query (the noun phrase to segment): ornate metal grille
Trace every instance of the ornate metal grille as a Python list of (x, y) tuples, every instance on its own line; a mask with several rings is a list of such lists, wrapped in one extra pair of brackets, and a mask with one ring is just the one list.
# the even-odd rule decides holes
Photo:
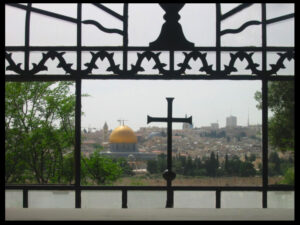
[[(284, 75), (276, 74), (285, 67), (285, 63), (294, 60), (294, 47), (282, 46), (267, 46), (267, 28), (270, 24), (274, 24), (294, 18), (294, 13), (279, 16), (267, 19), (267, 3), (257, 4), (261, 7), (260, 19), (247, 21), (235, 29), (222, 29), (222, 23), (227, 19), (253, 5), (248, 3), (240, 4), (225, 13), (221, 11), (222, 4), (216, 2), (215, 7), (216, 22), (215, 31), (215, 46), (197, 46), (185, 37), (179, 19), (179, 12), (185, 4), (160, 4), (165, 13), (164, 17), (165, 21), (161, 29), (160, 35), (146, 46), (129, 46), (128, 25), (129, 11), (127, 2), (123, 6), (123, 14), (119, 13), (99, 3), (91, 4), (101, 11), (106, 13), (122, 23), (122, 29), (113, 29), (107, 28), (96, 20), (82, 19), (82, 3), (77, 4), (77, 15), (73, 17), (35, 7), (31, 3), (25, 4), (8, 3), (5, 7), (11, 7), (23, 10), (25, 14), (24, 46), (5, 46), (5, 80), (14, 82), (31, 81), (69, 80), (76, 81), (76, 109), (75, 134), (76, 138), (75, 153), (75, 185), (6, 185), (6, 189), (23, 189), (23, 207), (28, 207), (28, 190), (76, 190), (76, 207), (81, 208), (81, 190), (122, 190), (123, 195), (122, 202), (122, 207), (127, 207), (127, 190), (170, 190), (172, 195), (173, 190), (216, 190), (216, 208), (220, 207), (220, 192), (225, 190), (254, 191), (261, 191), (263, 196), (262, 207), (267, 208), (267, 191), (274, 190), (294, 190), (294, 186), (282, 186), (268, 185), (268, 103), (268, 81), (294, 80), (294, 74)], [(80, 186), (81, 117), (81, 81), (85, 79), (159, 79), (182, 80), (193, 79), (197, 80), (206, 79), (215, 80), (219, 79), (234, 80), (262, 80), (262, 88), (263, 152), (263, 182), (262, 187), (149, 187), (120, 186), (116, 187)], [(30, 46), (30, 26), (33, 13), (69, 23), (76, 26), (76, 46)], [(120, 35), (122, 39), (122, 46), (82, 46), (82, 25), (92, 26), (102, 32)], [(258, 25), (261, 29), (261, 46), (222, 46), (221, 38), (227, 35), (239, 33), (248, 28)], [(64, 75), (49, 71), (47, 64), (50, 60), (57, 60), (59, 64), (55, 65), (64, 71)], [(142, 73), (145, 69), (143, 63), (150, 60), (154, 61), (156, 73)], [(192, 68), (189, 64), (193, 60), (198, 60), (199, 66), (196, 73), (186, 73)], [(109, 74), (97, 74), (98, 64), (102, 65), (104, 60), (108, 62), (108, 66), (103, 65), (103, 69), (109, 72)], [(239, 61), (246, 62), (248, 73), (241, 72), (237, 66)], [(268, 53), (277, 53), (276, 62), (268, 63)], [(65, 57), (66, 52), (76, 53), (76, 61), (68, 61), (68, 57)], [(13, 58), (18, 53), (24, 54), (24, 60), (20, 63)], [(215, 63), (211, 64), (206, 56), (211, 53), (215, 54)], [(30, 58), (32, 53), (39, 53), (38, 60), (33, 63)], [(132, 53), (136, 54), (136, 61), (130, 64), (128, 56)], [(162, 60), (161, 53), (168, 53), (168, 65)], [(230, 61), (222, 62), (222, 54), (228, 55)], [(175, 63), (176, 54), (181, 54), (182, 61)], [(89, 60), (84, 59), (83, 53), (90, 52)], [(253, 59), (256, 53), (261, 54), (261, 60)], [(122, 56), (120, 61), (116, 56), (119, 52)]]

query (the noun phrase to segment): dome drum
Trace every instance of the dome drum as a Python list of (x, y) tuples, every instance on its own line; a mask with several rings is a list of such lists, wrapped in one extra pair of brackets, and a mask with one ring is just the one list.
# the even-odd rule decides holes
[(110, 143), (110, 151), (113, 152), (137, 152), (137, 148), (135, 143)]

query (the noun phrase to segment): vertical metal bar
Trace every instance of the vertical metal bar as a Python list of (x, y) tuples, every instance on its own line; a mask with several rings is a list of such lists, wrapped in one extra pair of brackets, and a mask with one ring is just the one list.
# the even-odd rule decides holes
[(77, 48), (78, 46), (77, 55), (77, 68), (76, 91), (76, 95), (75, 116), (75, 186), (77, 187), (75, 191), (75, 208), (81, 208), (81, 191), (80, 187), (81, 175), (81, 161), (80, 163), (81, 157), (81, 81), (80, 77), (81, 63), (81, 51), (79, 47), (81, 47), (81, 23), (82, 7), (81, 3), (78, 3), (77, 12), (78, 23), (77, 24)]
[(75, 192), (75, 208), (81, 208), (81, 189), (76, 189)]
[(30, 21), (31, 9), (32, 3), (28, 3), (27, 10), (26, 10), (25, 27), (25, 44), (24, 61), (24, 67), (25, 71), (29, 71), (29, 57), (30, 51), (29, 53), (30, 36)]
[(81, 27), (82, 13), (82, 5), (83, 4), (79, 3), (77, 5), (77, 36), (77, 68), (78, 74), (76, 75), (80, 76), (81, 66), (81, 48), (80, 50), (81, 44), (81, 39), (82, 39), (81, 35), (82, 31)]
[(262, 206), (263, 208), (267, 208), (267, 189), (263, 189), (262, 194)]
[(267, 44), (267, 40), (266, 25), (266, 4), (264, 3), (263, 2), (261, 6), (262, 14), (262, 70), (265, 71), (266, 71), (267, 63), (266, 48)]
[(221, 45), (221, 8), (220, 3), (216, 3), (216, 69), (219, 73), (221, 69), (221, 53), (220, 49)]
[[(263, 141), (262, 145), (263, 155), (262, 153), (263, 172), (262, 176), (263, 188), (262, 204), (263, 208), (267, 208), (267, 198), (268, 176), (268, 82), (266, 77), (263, 77), (262, 84), (262, 121), (263, 125), (262, 128), (262, 141)], [(262, 3), (261, 7), (262, 13), (262, 70), (266, 72), (267, 66), (267, 58), (266, 47), (267, 43), (266, 22), (266, 4)]]
[[(174, 99), (175, 98), (167, 98), (168, 103), (167, 118), (167, 132), (168, 136), (167, 141), (167, 169), (169, 173), (172, 171), (172, 103)], [(167, 179), (167, 199), (166, 208), (173, 208), (173, 200), (174, 194), (172, 188), (171, 190), (172, 181), (171, 179)]]
[(262, 146), (263, 150), (262, 159), (263, 172), (262, 176), (263, 184), (263, 208), (267, 208), (267, 197), (268, 177), (268, 83), (267, 79), (263, 79), (262, 84), (262, 124), (263, 122), (262, 131), (262, 142), (263, 140)]
[(122, 208), (128, 208), (127, 203), (127, 189), (122, 189)]
[[(167, 167), (168, 171), (171, 171), (172, 169), (172, 106), (173, 98), (167, 98), (168, 104), (167, 125), (167, 132), (168, 136), (167, 143)], [(171, 186), (171, 182), (170, 183), (169, 181), (168, 186)]]
[(123, 54), (123, 71), (127, 71), (128, 52), (127, 50), (128, 44), (128, 3), (124, 3), (123, 14), (124, 19), (123, 26), (123, 33), (124, 31), (123, 40), (123, 49), (124, 47)]
[(218, 189), (216, 191), (216, 208), (221, 208), (221, 191), (222, 190)]
[[(174, 192), (171, 186), (168, 186), (167, 191), (167, 199), (166, 208), (173, 208), (174, 202)], [(170, 183), (171, 185), (171, 180)]]
[(23, 189), (23, 208), (28, 208), (28, 189), (24, 188), (26, 189)]
[(81, 107), (81, 80), (77, 78), (76, 83), (76, 96), (75, 117), (75, 185), (77, 188), (75, 191), (76, 195), (75, 196), (75, 201), (76, 203), (75, 208), (81, 208), (81, 191), (79, 187), (80, 187), (81, 175), (81, 161), (80, 163), (81, 157)]
[(174, 51), (172, 50), (170, 50), (170, 71), (173, 72), (174, 70)]

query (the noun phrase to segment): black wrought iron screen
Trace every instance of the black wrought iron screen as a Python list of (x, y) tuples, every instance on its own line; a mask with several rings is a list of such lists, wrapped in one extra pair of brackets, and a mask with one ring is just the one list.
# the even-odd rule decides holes
[[(290, 191), (294, 190), (294, 186), (268, 185), (268, 81), (294, 81), (294, 74), (280, 74), (281, 69), (285, 68), (286, 63), (294, 62), (294, 46), (271, 46), (267, 44), (267, 33), (268, 26), (277, 24), (294, 18), (294, 12), (269, 18), (267, 14), (267, 3), (253, 4), (247, 3), (239, 4), (222, 13), (222, 4), (218, 3), (214, 4), (215, 22), (215, 46), (198, 46), (186, 38), (179, 20), (180, 18), (179, 11), (185, 8), (186, 4), (160, 4), (161, 8), (165, 11), (163, 24), (159, 36), (146, 46), (135, 46), (129, 45), (129, 26), (128, 19), (131, 15), (128, 7), (134, 7), (134, 4), (123, 3), (123, 13), (114, 11), (104, 4), (98, 3), (89, 4), (96, 9), (111, 16), (115, 20), (119, 21), (122, 25), (118, 29), (106, 27), (96, 20), (92, 19), (86, 19), (82, 17), (82, 7), (88, 4), (76, 3), (76, 15), (71, 16), (38, 7), (31, 3), (24, 4), (6, 3), (6, 9), (17, 9), (22, 10), (24, 17), (24, 44), (11, 46), (6, 44), (5, 49), (5, 81), (10, 82), (41, 81), (57, 81), (68, 80), (76, 82), (75, 134), (76, 141), (75, 148), (75, 185), (12, 185), (6, 184), (5, 189), (23, 189), (23, 207), (28, 208), (28, 190), (75, 190), (75, 208), (81, 208), (81, 190), (122, 190), (122, 207), (127, 208), (127, 190), (166, 190), (168, 194), (168, 202), (167, 207), (173, 207), (173, 190), (211, 190), (216, 191), (216, 208), (221, 208), (221, 191), (262, 191), (262, 207), (267, 209), (267, 192), (273, 190)], [(262, 84), (262, 162), (263, 170), (261, 187), (233, 187), (229, 186), (191, 187), (181, 187), (169, 185), (165, 187), (143, 186), (84, 186), (80, 185), (81, 175), (80, 169), (81, 135), (81, 82), (86, 79), (122, 79), (135, 80), (139, 79), (160, 80), (260, 80)], [(31, 22), (33, 15), (41, 15), (56, 21), (62, 21), (76, 27), (75, 45), (71, 46), (64, 45), (56, 46), (31, 45)], [(109, 34), (119, 35), (122, 44), (115, 46), (101, 45), (101, 40), (97, 46), (92, 45), (88, 46), (83, 44), (82, 40), (83, 32), (83, 26), (88, 26)], [(258, 38), (262, 43), (258, 46), (223, 46), (221, 41), (223, 37), (239, 33), (253, 27), (259, 27), (260, 33)], [(254, 4), (260, 8), (260, 18), (247, 21), (241, 24), (237, 29), (222, 29), (222, 23), (237, 14), (249, 9)], [(49, 70), (47, 63), (52, 60), (58, 62), (57, 68), (63, 70), (65, 74), (58, 74)], [(145, 73), (144, 63), (153, 59), (155, 73)], [(191, 68), (189, 64), (193, 60), (199, 62), (199, 68), (192, 73), (188, 73)], [(98, 67), (105, 59), (109, 65), (102, 69), (108, 72), (104, 74), (97, 72)], [(246, 68), (241, 71), (236, 65), (241, 61), (247, 64)], [(163, 60), (161, 56), (162, 51), (168, 55), (168, 64)], [(71, 61), (65, 56), (69, 53), (75, 54), (75, 60)], [(194, 26), (200, 33), (204, 31), (197, 27), (197, 20), (192, 20)], [(135, 62), (129, 60), (129, 54), (136, 54)], [(216, 60), (213, 62), (206, 56), (212, 53)], [(181, 54), (182, 62), (175, 59), (177, 54)], [(32, 54), (36, 54), (35, 62), (31, 61)], [(269, 54), (274, 55), (273, 60), (269, 59)], [(223, 60), (222, 55), (226, 55), (228, 60)], [(84, 53), (90, 57), (82, 57)], [(15, 56), (19, 54), (23, 60)], [(115, 57), (121, 53), (121, 57)], [(151, 29), (146, 31), (151, 33)]]

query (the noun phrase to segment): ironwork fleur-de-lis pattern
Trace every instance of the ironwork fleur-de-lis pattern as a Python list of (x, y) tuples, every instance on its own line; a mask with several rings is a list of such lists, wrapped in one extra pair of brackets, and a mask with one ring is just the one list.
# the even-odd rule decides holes
[[(81, 70), (80, 74), (85, 75), (92, 74), (93, 69), (98, 69), (96, 62), (99, 58), (103, 61), (106, 57), (110, 65), (105, 71), (112, 71), (113, 74), (130, 76), (133, 75), (137, 75), (139, 71), (144, 71), (144, 69), (141, 65), (146, 58), (149, 62), (152, 58), (155, 63), (154, 69), (158, 69), (159, 73), (160, 74), (168, 76), (179, 76), (185, 73), (186, 69), (191, 69), (189, 62), (191, 59), (195, 60), (197, 59), (201, 60), (202, 64), (198, 71), (204, 72), (209, 75), (217, 77), (227, 76), (234, 72), (238, 71), (234, 66), (236, 60), (247, 60), (248, 66), (244, 69), (251, 70), (253, 75), (262, 76), (269, 76), (277, 73), (280, 69), (285, 68), (284, 61), (294, 59), (294, 51), (288, 51), (284, 53), (278, 53), (279, 57), (276, 64), (270, 64), (271, 70), (263, 71), (256, 68), (260, 66), (252, 60), (253, 53), (249, 53), (242, 51), (235, 53), (230, 53), (231, 60), (228, 65), (225, 65), (225, 70), (217, 71), (212, 69), (213, 65), (209, 65), (206, 59), (207, 53), (202, 53), (198, 51), (193, 51), (189, 53), (183, 52), (185, 57), (183, 62), (178, 64), (180, 69), (171, 71), (163, 68), (167, 65), (161, 62), (159, 58), (160, 53), (154, 53), (150, 51), (146, 51), (142, 54), (138, 53), (138, 59), (135, 65), (131, 65), (131, 70), (124, 70), (120, 69), (120, 65), (116, 65), (113, 56), (115, 55), (104, 50), (96, 53), (91, 52), (92, 58), (89, 63), (85, 63), (86, 69)], [(28, 71), (22, 70), (20, 63), (16, 64), (11, 57), (12, 53), (6, 53), (5, 57), (9, 64), (6, 68), (6, 70), (11, 70), (18, 74), (34, 75), (40, 72), (49, 69), (44, 65), (49, 59), (53, 60), (56, 58), (59, 62), (56, 68), (62, 68), (68, 74), (73, 75), (77, 75), (77, 70), (71, 69), (72, 63), (67, 63), (63, 56), (66, 52), (49, 51), (46, 53), (42, 53), (42, 60), (37, 64), (33, 63), (33, 68)]]
[[(242, 4), (223, 14), (220, 9), (220, 4), (216, 3), (216, 20), (217, 24), (216, 39), (216, 46), (205, 51), (205, 48), (197, 47), (193, 43), (188, 41), (184, 35), (180, 24), (178, 21), (180, 17), (178, 13), (185, 4), (160, 4), (165, 12), (164, 18), (165, 22), (161, 28), (161, 32), (157, 40), (142, 48), (128, 47), (128, 4), (124, 3), (124, 10), (122, 15), (99, 3), (92, 4), (122, 22), (124, 30), (107, 28), (98, 21), (81, 19), (81, 5), (78, 6), (78, 18), (76, 19), (55, 13), (33, 7), (30, 3), (26, 6), (21, 4), (14, 4), (10, 3), (9, 6), (20, 8), (26, 11), (25, 32), (25, 46), (20, 47), (24, 52), (24, 63), (18, 63), (14, 61), (13, 56), (15, 49), (20, 50), (15, 46), (6, 46), (5, 58), (7, 64), (6, 71), (13, 71), (15, 74), (23, 76), (33, 76), (49, 69), (47, 65), (47, 61), (57, 59), (58, 63), (56, 66), (64, 70), (67, 75), (84, 77), (95, 74), (99, 76), (104, 75), (94, 73), (99, 67), (99, 65), (104, 66), (101, 69), (121, 78), (136, 78), (142, 75), (139, 73), (147, 70), (142, 66), (145, 61), (154, 60), (154, 65), (152, 69), (158, 70), (155, 74), (149, 74), (154, 77), (158, 76), (168, 78), (186, 78), (188, 73), (192, 68), (189, 64), (191, 60), (198, 60), (199, 63), (197, 68), (192, 69), (200, 72), (195, 74), (200, 78), (204, 74), (212, 78), (226, 78), (231, 76), (233, 72), (239, 72), (239, 68), (236, 65), (239, 60), (247, 63), (245, 70), (249, 70), (250, 76), (265, 77), (276, 75), (279, 70), (285, 68), (285, 62), (294, 60), (294, 47), (267, 47), (264, 39), (262, 42), (262, 47), (230, 47), (230, 51), (223, 51), (220, 43), (220, 39), (222, 35), (239, 33), (251, 26), (261, 25), (264, 34), (267, 25), (290, 19), (294, 17), (294, 13), (289, 14), (267, 20), (265, 15), (262, 15), (261, 21), (257, 20), (247, 21), (238, 28), (221, 30), (221, 22), (231, 16), (244, 10), (253, 4), (246, 3)], [(83, 61), (81, 53), (86, 50), (80, 45), (81, 25), (84, 24), (93, 26), (102, 31), (108, 33), (114, 33), (123, 36), (123, 46), (118, 48), (106, 49), (109, 47), (101, 46), (94, 49), (89, 47), (91, 58), (76, 68), (72, 68), (73, 63), (68, 62), (64, 56), (66, 52), (55, 47), (41, 48), (41, 52), (40, 61), (36, 63), (31, 63), (31, 69), (29, 65), (30, 52), (34, 49), (29, 45), (29, 33), (30, 15), (31, 11), (37, 13), (77, 24), (78, 34), (76, 47), (71, 49), (77, 51), (77, 62)], [(262, 52), (262, 58), (266, 58), (268, 50), (277, 53), (277, 62), (268, 65), (264, 62), (259, 62), (253, 59), (253, 55), (257, 52)], [(221, 53), (226, 52), (230, 57), (229, 62), (221, 69)], [(128, 53), (132, 51), (138, 51), (136, 61), (130, 65), (128, 61)], [(163, 51), (168, 51), (170, 55), (170, 61), (169, 65), (163, 62), (160, 56)], [(216, 52), (216, 65), (210, 63), (206, 56), (210, 52)], [(120, 65), (115, 58), (114, 51), (119, 52), (123, 52), (123, 65)], [(182, 61), (175, 64), (174, 57), (175, 52), (183, 55)], [(108, 65), (103, 63), (107, 59)], [(177, 65), (177, 69), (173, 68)]]

